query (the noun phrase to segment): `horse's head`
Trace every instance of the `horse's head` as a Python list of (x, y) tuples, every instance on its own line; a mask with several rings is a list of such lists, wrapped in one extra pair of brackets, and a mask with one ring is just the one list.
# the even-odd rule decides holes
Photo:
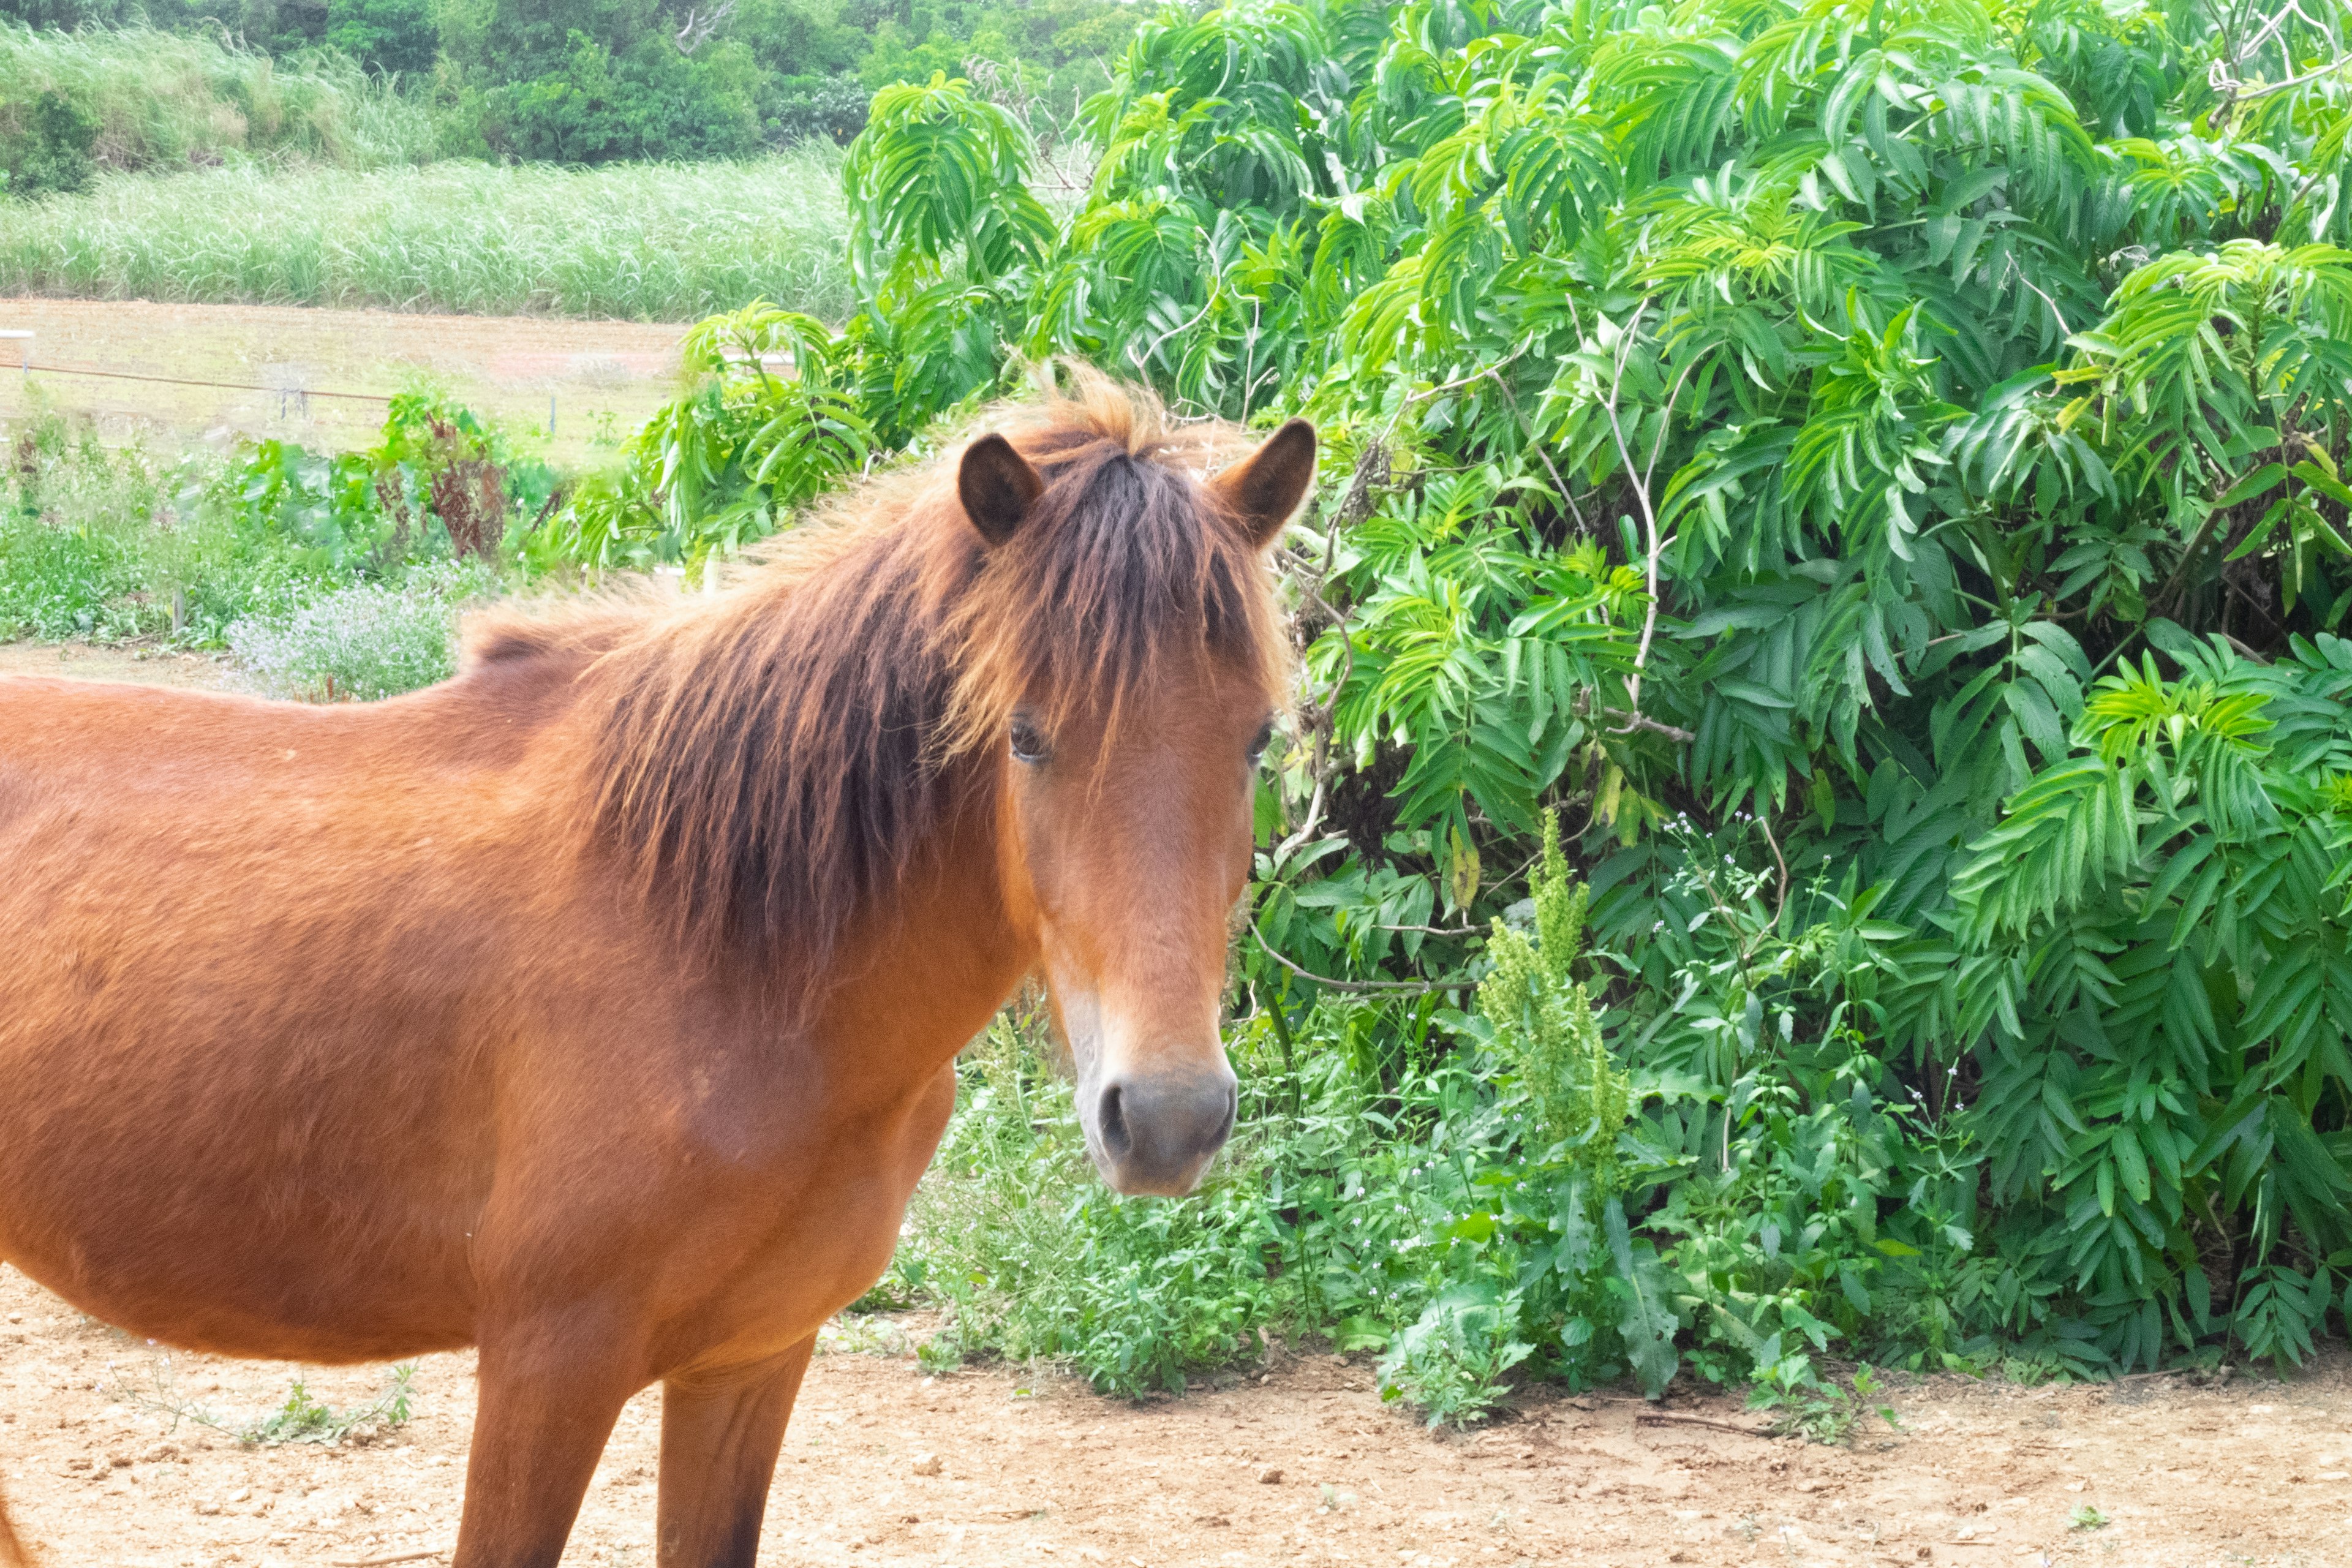
[(988, 545), (978, 599), (1012, 612), (992, 630), (1014, 644), (993, 660), (995, 700), (976, 705), (999, 728), (979, 740), (1001, 772), (999, 844), (1011, 909), (1039, 951), (1055, 1019), (1072, 1052), (1087, 1144), (1103, 1177), (1123, 1193), (1188, 1193), (1233, 1130), (1236, 1084), (1218, 1033), (1232, 908), (1247, 885), (1253, 847), (1253, 779), (1283, 699), (1281, 639), (1262, 560), (1313, 479), (1315, 434), (1304, 421), (1291, 421), (1244, 460), (1203, 484), (1131, 443), (1099, 440), (1024, 454), (999, 435), (976, 440), (962, 456), (957, 489), (965, 512)]

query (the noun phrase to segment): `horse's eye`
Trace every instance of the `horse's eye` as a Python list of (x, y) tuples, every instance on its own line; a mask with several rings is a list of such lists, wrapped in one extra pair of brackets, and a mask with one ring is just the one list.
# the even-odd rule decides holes
[(1011, 722), (1009, 732), (1010, 748), (1014, 758), (1025, 763), (1037, 764), (1046, 761), (1050, 753), (1050, 748), (1045, 739), (1034, 725), (1025, 718), (1016, 717)]
[(1247, 754), (1250, 764), (1255, 766), (1261, 762), (1271, 742), (1274, 731), (1274, 722), (1270, 718), (1260, 729), (1251, 742)]

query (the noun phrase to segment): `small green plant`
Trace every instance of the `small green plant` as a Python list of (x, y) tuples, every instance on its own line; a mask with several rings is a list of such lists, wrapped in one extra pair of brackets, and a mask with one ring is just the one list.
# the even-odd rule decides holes
[(1473, 1286), (1456, 1289), (1433, 1303), (1417, 1321), (1401, 1332), (1379, 1370), (1382, 1399), (1404, 1398), (1423, 1411), (1428, 1426), (1466, 1427), (1486, 1417), (1504, 1397), (1503, 1378), (1535, 1352), (1521, 1324), (1521, 1302), (1515, 1294)]
[(961, 1336), (951, 1328), (943, 1330), (922, 1342), (917, 1348), (916, 1355), (919, 1367), (929, 1375), (940, 1375), (958, 1369), (963, 1364), (964, 1355)]
[(1495, 1043), (1525, 1084), (1538, 1131), (1537, 1142), (1568, 1152), (1568, 1159), (1586, 1174), (1596, 1203), (1615, 1196), (1621, 1188), (1616, 1142), (1633, 1102), (1629, 1085), (1612, 1062), (1588, 989), (1571, 977), (1581, 951), (1589, 890), (1570, 876), (1561, 849), (1558, 813), (1545, 812), (1540, 859), (1532, 896), (1535, 942), (1496, 919), (1487, 952), (1493, 971), (1478, 990), (1479, 1010), (1492, 1027)]
[(294, 1380), (285, 1403), (277, 1410), (240, 1427), (227, 1428), (242, 1443), (257, 1446), (294, 1443), (324, 1444), (372, 1439), (400, 1428), (413, 1414), (412, 1383), (416, 1370), (415, 1363), (404, 1363), (393, 1368), (386, 1387), (371, 1403), (339, 1410), (312, 1396), (301, 1378)]
[(1749, 1408), (1774, 1413), (1774, 1434), (1834, 1447), (1850, 1441), (1857, 1422), (1873, 1411), (1891, 1426), (1899, 1426), (1899, 1416), (1889, 1404), (1870, 1405), (1881, 1391), (1874, 1373), (1866, 1366), (1857, 1369), (1847, 1385), (1818, 1373), (1811, 1356), (1801, 1349), (1782, 1353), (1779, 1335), (1773, 1335), (1760, 1350), (1751, 1377)]
[(414, 1413), (415, 1363), (403, 1363), (392, 1367), (384, 1387), (368, 1403), (339, 1410), (314, 1396), (298, 1375), (279, 1406), (239, 1422), (185, 1397), (179, 1392), (169, 1355), (157, 1355), (151, 1369), (152, 1393), (118, 1384), (112, 1391), (131, 1405), (167, 1416), (174, 1428), (184, 1421), (220, 1432), (246, 1445), (366, 1443), (386, 1436), (405, 1425)]
[(2070, 1515), (2069, 1522), (2072, 1529), (2081, 1531), (2093, 1531), (2105, 1527), (2111, 1521), (2095, 1504), (2084, 1503), (2076, 1507)]
[(418, 570), (398, 587), (364, 583), (327, 595), (282, 616), (241, 621), (229, 627), (226, 639), (235, 660), (255, 688), (269, 695), (312, 700), (373, 700), (446, 680), (456, 670), (455, 635), (458, 607), (467, 599), (487, 595), (495, 582), (477, 567), (454, 565), (436, 570)]

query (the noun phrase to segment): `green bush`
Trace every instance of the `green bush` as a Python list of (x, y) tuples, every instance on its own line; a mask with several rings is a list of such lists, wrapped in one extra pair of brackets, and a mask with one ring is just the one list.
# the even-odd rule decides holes
[[(808, 353), (886, 451), (1066, 353), (1147, 380), (1180, 408), (1256, 422), (1304, 412), (1325, 437), (1324, 497), (1280, 557), (1312, 637), (1301, 730), (1259, 797), (1262, 856), (1234, 1048), (1267, 1087), (1228, 1182), (1171, 1234), (1204, 1315), (1135, 1308), (1178, 1343), (1234, 1337), (1221, 1302), (1389, 1354), (1388, 1383), (1448, 1417), (1475, 1413), (1523, 1344), (1518, 1374), (1743, 1382), (1786, 1410), (1836, 1405), (1822, 1358), (2083, 1375), (2249, 1353), (2294, 1364), (2337, 1322), (2352, 1261), (2352, 206), (2336, 37), (2299, 16), (2248, 35), (2217, 14), (1781, 1), (1658, 7), (1340, 0), (1162, 14), (1083, 117), (1101, 153), (1083, 198), (1058, 213), (1036, 200), (1037, 144), (973, 71), (883, 91), (845, 170), (860, 311)], [(980, 1340), (1063, 1352), (1119, 1382), (1116, 1331), (1065, 1335), (978, 1293)], [(1590, 889), (1585, 954), (1570, 962), (1518, 930), (1563, 865)], [(1129, 1218), (1075, 1207), (1058, 1257), (1098, 1241), (1101, 1270), (1162, 1282)], [(1304, 1005), (1307, 973), (1402, 992)], [(993, 1279), (984, 1226), (957, 1253)], [(1547, 814), (1576, 825), (1547, 855)]]
[(73, 177), (97, 171), (166, 171), (265, 157), (367, 167), (421, 162), (435, 155), (442, 137), (428, 102), (403, 95), (337, 54), (318, 55), (286, 62), (224, 42), (221, 32), (177, 33), (140, 26), (78, 31), (35, 30), (0, 16), (0, 164), (11, 172), (8, 188), (19, 196), (81, 188), (86, 177), (25, 180), (19, 169), (46, 158)]
[(410, 571), (397, 585), (367, 582), (328, 593), (280, 616), (241, 619), (226, 628), (225, 639), (236, 665), (255, 689), (269, 696), (310, 700), (371, 700), (400, 694), (444, 680), (456, 672), (456, 622), (462, 605), (494, 592), (498, 578), (477, 563), (455, 563)]
[(90, 153), (100, 126), (95, 114), (75, 96), (54, 88), (38, 92), (18, 129), (0, 141), (0, 183), (10, 195), (29, 198), (55, 192), (74, 193), (88, 187), (95, 168)]
[(574, 31), (570, 54), (560, 69), (492, 91), (487, 135), (494, 149), (525, 159), (578, 165), (651, 159), (738, 159), (757, 151), (760, 142), (758, 69), (740, 46), (716, 47), (700, 58), (688, 58), (665, 38), (650, 37), (616, 58), (604, 44)]
[[(109, 449), (93, 429), (53, 414), (27, 421), (12, 434), (13, 462), (0, 489), (0, 635), (107, 639), (163, 636), (184, 646), (219, 647), (241, 625), (250, 639), (268, 639), (337, 589), (371, 584), (401, 598), (406, 618), (379, 605), (370, 623), (413, 649), (425, 599), (447, 605), (516, 571), (530, 524), (547, 508), (555, 477), (467, 412), (420, 393), (394, 399), (380, 440), (367, 450), (329, 457), (279, 441), (246, 441), (226, 457), (194, 456), (160, 465), (142, 447)], [(337, 691), (390, 689), (398, 671), (444, 670), (406, 651), (386, 654), (386, 675), (366, 675), (354, 650), (319, 668), (337, 674)], [(307, 670), (291, 643), (261, 661), (298, 688)], [(303, 636), (317, 643), (326, 630), (305, 622)]]

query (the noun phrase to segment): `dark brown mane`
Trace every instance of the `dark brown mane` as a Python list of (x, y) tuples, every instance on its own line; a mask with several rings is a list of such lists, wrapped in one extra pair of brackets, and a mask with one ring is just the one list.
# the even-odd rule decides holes
[[(845, 925), (903, 875), (962, 790), (989, 787), (994, 770), (967, 764), (1000, 741), (1016, 703), (1044, 703), (1046, 720), (1088, 706), (1117, 720), (1140, 692), (1189, 662), (1217, 658), (1261, 668), (1278, 696), (1285, 650), (1264, 564), (1240, 528), (1220, 513), (1200, 480), (1235, 434), (1223, 426), (1171, 426), (1147, 395), (1089, 380), (1076, 396), (1011, 413), (1005, 432), (1048, 483), (1010, 542), (987, 551), (955, 500), (954, 455), (845, 498), (830, 519), (788, 536), (723, 595), (628, 619), (579, 622), (573, 635), (600, 656), (587, 679), (598, 714), (591, 786), (596, 842), (624, 856), (639, 888), (693, 952), (747, 960), (795, 993), (821, 973)], [(530, 645), (533, 635), (509, 622), (477, 634), (477, 648)]]

